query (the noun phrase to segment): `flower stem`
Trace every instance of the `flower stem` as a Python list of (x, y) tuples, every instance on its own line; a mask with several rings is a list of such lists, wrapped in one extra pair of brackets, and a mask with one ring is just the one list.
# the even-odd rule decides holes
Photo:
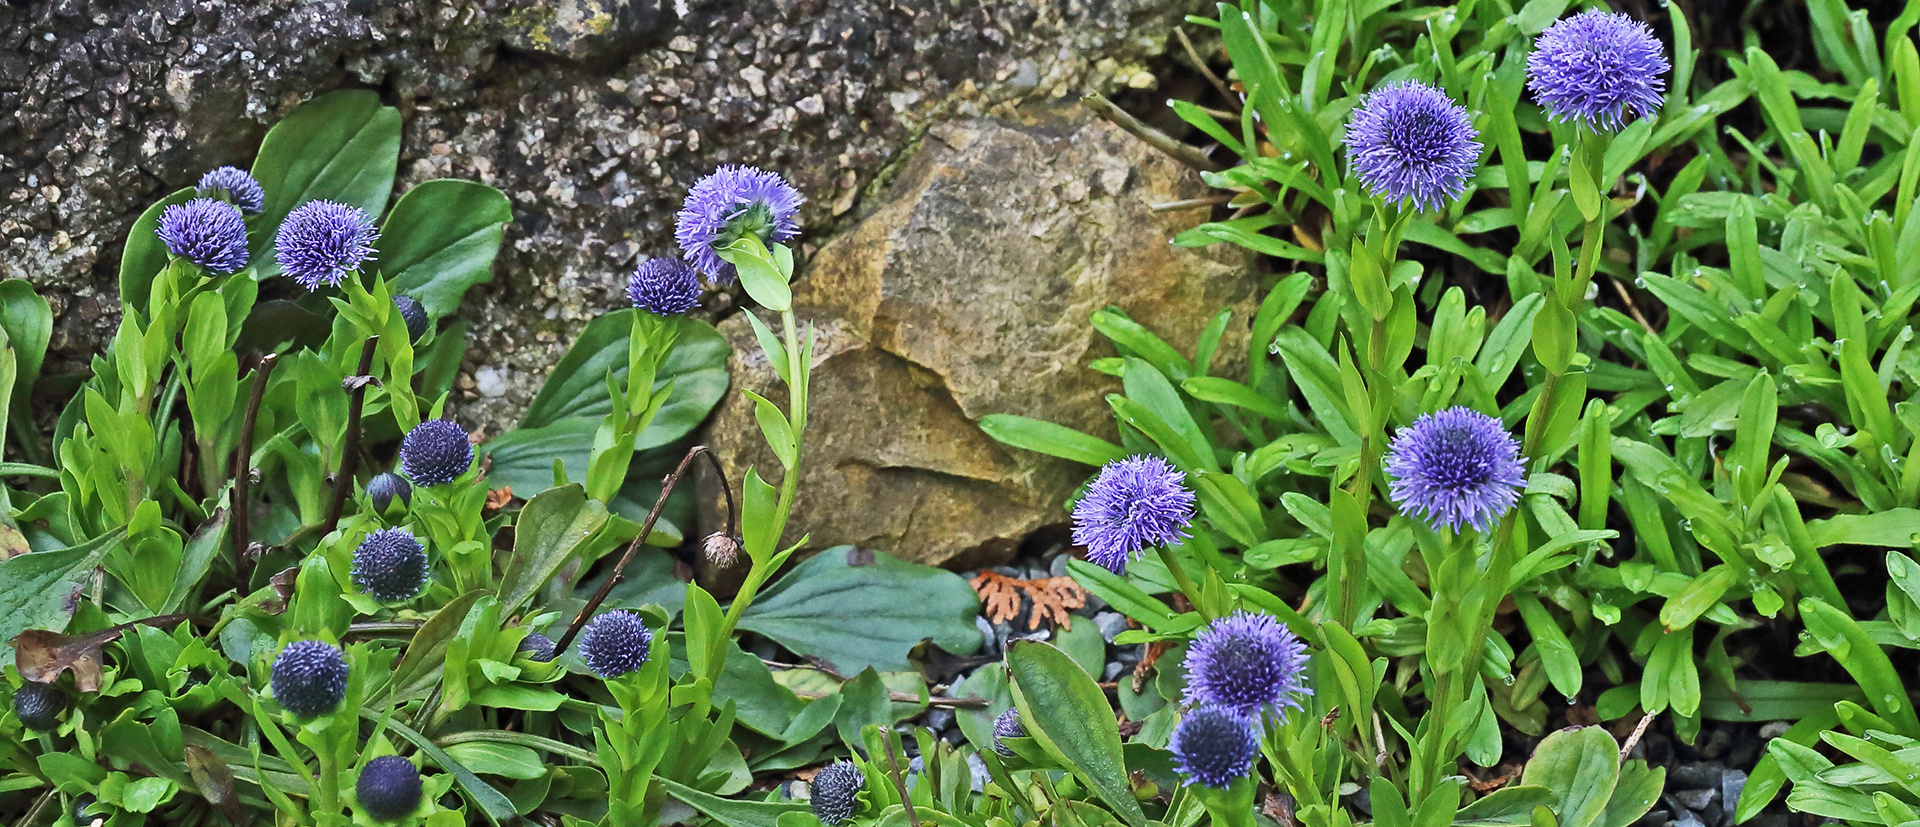
[(1161, 545), (1156, 548), (1159, 558), (1172, 575), (1181, 591), (1196, 611), (1200, 611), (1204, 617), (1209, 615), (1201, 608), (1199, 590), (1176, 558), (1170, 546)]

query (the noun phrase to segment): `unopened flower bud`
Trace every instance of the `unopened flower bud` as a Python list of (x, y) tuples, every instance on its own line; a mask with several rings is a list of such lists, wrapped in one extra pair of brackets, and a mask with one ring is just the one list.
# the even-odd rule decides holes
[(716, 532), (705, 538), (703, 546), (705, 555), (708, 561), (714, 565), (721, 568), (731, 567), (737, 560), (739, 549), (739, 545), (737, 541), (723, 532)]

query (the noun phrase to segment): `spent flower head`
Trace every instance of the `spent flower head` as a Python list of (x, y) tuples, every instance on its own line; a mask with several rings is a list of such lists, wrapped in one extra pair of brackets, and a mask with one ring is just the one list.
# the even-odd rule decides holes
[(1250, 774), (1258, 754), (1258, 737), (1252, 719), (1234, 711), (1218, 707), (1199, 707), (1188, 712), (1176, 726), (1169, 742), (1169, 749), (1175, 757), (1175, 769), (1194, 783), (1213, 788), (1225, 788), (1237, 779)]
[(639, 614), (624, 610), (615, 610), (599, 615), (587, 623), (580, 637), (579, 649), (588, 669), (603, 679), (612, 679), (638, 670), (644, 666), (650, 653), (652, 633)]
[(187, 259), (213, 275), (226, 275), (242, 270), (249, 260), (244, 220), (238, 207), (212, 198), (195, 198), (186, 202), (164, 208), (159, 218), (156, 234), (171, 254)]
[(363, 766), (355, 785), (355, 793), (361, 809), (376, 820), (388, 821), (397, 820), (413, 812), (418, 806), (422, 797), (422, 780), (417, 768), (407, 759), (393, 754), (372, 759)]
[(402, 469), (414, 484), (429, 487), (450, 483), (466, 473), (475, 458), (468, 433), (459, 425), (449, 420), (425, 420), (412, 429), (403, 439), (400, 451)]
[(1088, 560), (1116, 573), (1123, 573), (1128, 562), (1146, 548), (1177, 542), (1190, 536), (1186, 530), (1194, 515), (1195, 494), (1184, 485), (1185, 474), (1157, 456), (1138, 455), (1108, 462), (1074, 507), (1072, 541), (1088, 549)]
[(735, 267), (720, 257), (719, 252), (741, 238), (751, 234), (767, 245), (789, 241), (799, 233), (798, 210), (805, 199), (780, 175), (752, 167), (728, 165), (719, 168), (692, 186), (677, 216), (675, 238), (688, 262), (700, 272), (721, 283), (731, 283), (736, 277)]
[(236, 206), (246, 215), (258, 215), (264, 208), (265, 195), (262, 187), (248, 172), (232, 166), (221, 166), (207, 172), (198, 181), (196, 187), (199, 196), (223, 200)]
[(51, 731), (58, 726), (60, 713), (67, 707), (67, 700), (63, 691), (55, 685), (31, 681), (27, 681), (14, 693), (12, 706), (17, 719), (28, 729), (39, 731)]
[(274, 697), (282, 707), (299, 716), (312, 717), (332, 712), (344, 700), (348, 679), (348, 665), (342, 651), (332, 644), (315, 640), (302, 640), (288, 644), (278, 655), (271, 670), (270, 685)]
[(1650, 118), (1660, 110), (1665, 89), (1664, 75), (1671, 69), (1661, 44), (1649, 26), (1625, 14), (1588, 10), (1554, 23), (1539, 36), (1527, 61), (1528, 87), (1553, 122), (1578, 122), (1595, 131), (1616, 131), (1632, 118)]
[(1464, 192), (1477, 164), (1482, 147), (1468, 111), (1453, 101), (1445, 92), (1416, 80), (1385, 85), (1366, 95), (1352, 115), (1345, 137), (1352, 170), (1369, 192), (1391, 203), (1410, 203), (1418, 210), (1439, 210)]
[(864, 789), (865, 779), (864, 773), (855, 765), (846, 761), (839, 761), (819, 771), (811, 782), (809, 800), (813, 812), (822, 824), (832, 827), (846, 821), (856, 809), (858, 793)]
[(1394, 435), (1384, 465), (1391, 479), (1388, 492), (1403, 514), (1421, 519), (1433, 527), (1457, 531), (1466, 525), (1483, 532), (1516, 504), (1525, 485), (1525, 466), (1518, 442), (1496, 418), (1463, 406), (1424, 415)]
[(1189, 645), (1184, 663), (1187, 674), (1186, 701), (1191, 704), (1217, 706), (1254, 717), (1267, 710), (1284, 715), (1284, 710), (1300, 708), (1296, 696), (1311, 694), (1304, 681), (1307, 662), (1306, 645), (1283, 624), (1270, 615), (1239, 611), (1211, 622)]
[(682, 314), (699, 307), (702, 288), (697, 275), (689, 265), (677, 258), (651, 258), (641, 261), (628, 280), (626, 291), (633, 306), (663, 317)]
[(407, 529), (395, 527), (371, 532), (363, 540), (354, 553), (351, 574), (352, 580), (365, 593), (382, 603), (396, 603), (416, 597), (425, 586), (429, 574), (427, 556), (423, 547)]
[(374, 243), (379, 237), (373, 218), (360, 208), (327, 200), (316, 200), (300, 205), (287, 216), (277, 232), (275, 242), (277, 257), (283, 272), (310, 291), (326, 286), (338, 286), (348, 274), (357, 271), (375, 256)]

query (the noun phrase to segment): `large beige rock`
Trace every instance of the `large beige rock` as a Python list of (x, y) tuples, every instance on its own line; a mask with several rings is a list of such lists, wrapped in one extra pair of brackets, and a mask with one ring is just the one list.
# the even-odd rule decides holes
[[(824, 246), (804, 268), (796, 287), (797, 313), (820, 328), (801, 491), (787, 541), (808, 533), (812, 548), (855, 543), (931, 564), (972, 565), (1009, 557), (1022, 536), (1066, 519), (1061, 504), (1091, 469), (998, 445), (975, 424), (988, 414), (1011, 413), (1047, 419), (1113, 439), (1115, 429), (1103, 398), (1117, 383), (1087, 365), (1115, 351), (1087, 322), (1094, 311), (1114, 305), (1185, 351), (1220, 307), (1234, 306), (1238, 320), (1221, 352), (1242, 354), (1256, 291), (1244, 259), (1222, 245), (1202, 251), (1172, 246), (1168, 239), (1207, 218), (1206, 211), (1155, 212), (1150, 205), (1203, 196), (1209, 190), (1196, 174), (1078, 106), (1034, 112), (1025, 123), (977, 118), (935, 126), (868, 217)], [(734, 480), (751, 464), (772, 482), (782, 473), (758, 434), (748, 401), (736, 394), (723, 403), (711, 428), (711, 441)], [(744, 317), (721, 325), (735, 346), (734, 383), (785, 403)], [(719, 493), (709, 485), (701, 498), (711, 526)]]

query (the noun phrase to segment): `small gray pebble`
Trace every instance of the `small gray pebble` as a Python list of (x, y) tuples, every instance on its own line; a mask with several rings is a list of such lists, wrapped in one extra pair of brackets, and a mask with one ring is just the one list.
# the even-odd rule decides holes
[(1701, 762), (1695, 762), (1678, 765), (1670, 771), (1667, 785), (1669, 790), (1686, 790), (1717, 789), (1720, 785), (1725, 768), (1715, 763)]
[(991, 776), (983, 760), (975, 753), (970, 752), (966, 755), (971, 777), (971, 784), (972, 792), (979, 793), (983, 791), (986, 784), (991, 781)]
[(1672, 793), (1673, 797), (1685, 808), (1698, 812), (1707, 809), (1718, 796), (1720, 791), (1716, 788), (1709, 789), (1681, 790)]
[(1112, 643), (1117, 635), (1128, 628), (1127, 619), (1117, 612), (1107, 611), (1094, 615), (1093, 620), (1107, 642)]
[(1743, 792), (1748, 779), (1748, 773), (1740, 770), (1729, 770), (1723, 775), (1721, 783), (1721, 794), (1722, 806), (1731, 812), (1736, 805)]
[(1790, 722), (1784, 721), (1774, 721), (1763, 726), (1759, 731), (1759, 737), (1764, 740), (1769, 740), (1782, 736), (1789, 730), (1791, 726)]
[(1053, 557), (1049, 564), (1048, 568), (1049, 576), (1054, 577), (1063, 577), (1068, 576), (1068, 565), (1072, 558), (1071, 555), (1062, 553)]
[(975, 616), (976, 625), (983, 635), (982, 653), (990, 655), (999, 654), (1002, 650), (1002, 639), (997, 636), (994, 626), (983, 617)]
[(1690, 811), (1682, 811), (1676, 821), (1672, 822), (1673, 827), (1705, 827), (1704, 823)]
[(934, 708), (927, 713), (926, 726), (936, 732), (944, 730), (953, 725), (956, 714), (951, 710), (942, 708)]
[(1103, 673), (1103, 681), (1114, 681), (1122, 673), (1127, 670), (1126, 666), (1116, 661), (1107, 664)]

